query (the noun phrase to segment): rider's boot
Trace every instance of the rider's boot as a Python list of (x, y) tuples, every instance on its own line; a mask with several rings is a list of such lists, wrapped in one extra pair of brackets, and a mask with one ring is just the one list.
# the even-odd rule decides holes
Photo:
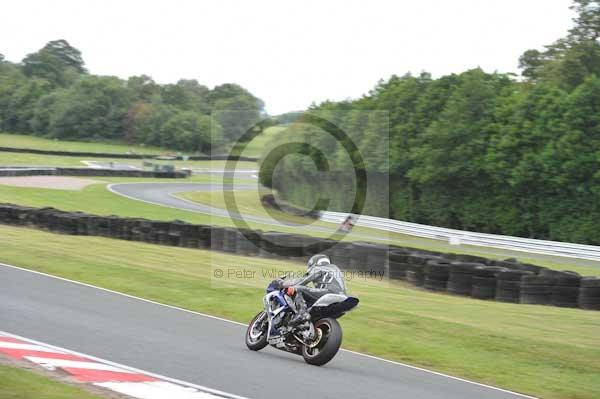
[(298, 293), (295, 301), (296, 309), (296, 314), (292, 317), (288, 323), (289, 327), (294, 327), (298, 325), (302, 324), (310, 320), (310, 315), (307, 309), (306, 304), (301, 294), (302, 293)]
[(303, 323), (310, 320), (310, 315), (308, 312), (304, 312), (300, 313), (299, 311), (288, 323), (289, 327), (294, 327)]

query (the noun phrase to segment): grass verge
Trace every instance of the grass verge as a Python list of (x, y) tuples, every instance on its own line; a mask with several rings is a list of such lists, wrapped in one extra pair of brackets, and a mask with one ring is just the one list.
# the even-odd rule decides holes
[[(349, 292), (361, 298), (361, 307), (340, 320), (344, 330), (344, 347), (412, 364), (549, 399), (590, 399), (600, 397), (600, 312), (542, 306), (506, 304), (432, 293), (413, 288), (401, 283), (387, 283), (374, 280), (354, 280), (348, 282)], [(182, 248), (174, 248), (93, 237), (63, 236), (35, 230), (0, 225), (0, 259), (4, 262), (181, 307), (247, 323), (260, 307), (263, 288), (270, 277), (261, 274), (272, 269), (300, 269), (302, 265), (272, 260), (256, 259)], [(231, 290), (217, 288), (220, 284), (210, 277), (215, 268), (244, 268), (258, 271), (256, 279), (239, 281), (231, 280), (227, 284), (238, 284), (239, 301), (230, 301)]]
[[(17, 187), (0, 185), (0, 203), (4, 202), (36, 207), (50, 206), (67, 211), (81, 211), (98, 215), (116, 215), (126, 217), (137, 217), (169, 221), (177, 219), (192, 223), (234, 226), (233, 221), (229, 218), (197, 213), (149, 204), (114, 194), (106, 189), (107, 183), (100, 183), (86, 187), (80, 191)], [(463, 253), (499, 259), (514, 257), (524, 262), (532, 263), (560, 270), (573, 270), (585, 275), (600, 275), (600, 266), (598, 262), (576, 259), (556, 257), (490, 248), (471, 246), (452, 246), (445, 242), (401, 234), (383, 232), (358, 226), (345, 239), (351, 241), (368, 241), (390, 243), (400, 246), (453, 253)], [(256, 229), (308, 234), (318, 237), (326, 237), (330, 235), (325, 232), (313, 231), (296, 227), (287, 227), (248, 222), (249, 227)], [(173, 179), (146, 179), (97, 177), (98, 180), (114, 183), (123, 182), (174, 182)], [(196, 175), (184, 182), (220, 182), (220, 177), (203, 176)], [(246, 208), (251, 209), (256, 206), (250, 193), (246, 204), (240, 203)], [(210, 194), (215, 196), (207, 202), (220, 208), (218, 199), (220, 194)], [(317, 227), (322, 227), (321, 222), (316, 222)], [(243, 191), (236, 194), (245, 195)]]
[(37, 136), (0, 133), (0, 146), (5, 147), (22, 148), (46, 150), (59, 151), (84, 152), (111, 153), (126, 153), (132, 151), (139, 154), (159, 154), (171, 151), (167, 149), (153, 146), (129, 145), (123, 142), (116, 141), (92, 142), (57, 140)]
[(0, 365), (0, 399), (100, 399), (101, 397), (87, 392), (82, 388), (59, 382), (31, 371), (27, 371), (19, 368), (5, 365)]
[[(65, 156), (4, 152), (0, 152), (0, 165), (9, 166), (37, 166), (60, 167), (87, 167), (82, 161), (96, 161), (102, 163), (106, 163), (113, 162), (119, 164), (126, 164), (141, 168), (144, 161), (139, 159), (127, 159), (91, 157)], [(224, 169), (226, 161), (174, 161), (147, 159), (154, 164), (169, 165), (174, 165), (178, 168), (187, 168), (196, 169), (207, 168)], [(256, 162), (241, 161), (237, 163), (237, 169), (257, 169)]]
[(248, 157), (255, 157), (260, 158), (264, 154), (268, 153), (270, 145), (273, 142), (277, 135), (284, 134), (287, 129), (287, 126), (277, 125), (279, 126), (273, 126), (266, 129), (260, 134), (247, 144), (244, 150), (240, 155)]
[[(224, 219), (218, 222), (232, 225), (229, 219), (212, 217), (207, 215), (154, 205), (130, 199), (110, 192), (106, 187), (107, 183), (132, 182), (140, 181), (140, 179), (120, 178), (90, 177), (104, 182), (97, 184), (90, 185), (78, 191), (66, 190), (48, 189), (29, 187), (0, 186), (0, 202), (11, 203), (28, 206), (37, 207), (49, 206), (68, 211), (81, 211), (99, 215), (116, 215), (126, 217), (139, 217), (157, 220), (185, 220), (190, 222), (208, 224), (211, 220)], [(191, 182), (210, 182), (210, 177), (196, 176)], [(173, 179), (148, 179), (143, 182), (173, 182)]]
[[(490, 248), (471, 246), (456, 247), (445, 242), (401, 234), (385, 232), (362, 227), (360, 225), (355, 227), (347, 239), (353, 241), (365, 240), (365, 236), (370, 237), (372, 241), (382, 240), (401, 246), (436, 251), (453, 253), (463, 253), (497, 259), (516, 258), (524, 262), (536, 264), (559, 270), (569, 269), (584, 275), (600, 275), (600, 263), (598, 262), (560, 257), (556, 257)], [(288, 214), (283, 212), (273, 210), (269, 213), (265, 210), (260, 201), (258, 190), (234, 191), (235, 200), (241, 214), (264, 217), (268, 218), (274, 216), (280, 221), (299, 223), (309, 223), (314, 226), (331, 228), (331, 224)], [(191, 191), (176, 194), (181, 198), (220, 208), (225, 201), (223, 192), (216, 191), (210, 192)], [(317, 235), (313, 232), (302, 231), (302, 233)]]
[[(240, 213), (244, 215), (248, 215), (257, 216), (265, 218), (276, 218), (275, 220), (289, 223), (308, 224), (330, 228), (332, 227), (332, 224), (304, 217), (292, 215), (281, 211), (273, 210), (267, 211), (261, 203), (257, 188), (252, 190), (234, 191), (233, 193), (235, 201)], [(177, 193), (177, 196), (191, 201), (216, 207), (221, 207), (225, 202), (224, 191), (218, 191), (204, 192), (196, 191)]]

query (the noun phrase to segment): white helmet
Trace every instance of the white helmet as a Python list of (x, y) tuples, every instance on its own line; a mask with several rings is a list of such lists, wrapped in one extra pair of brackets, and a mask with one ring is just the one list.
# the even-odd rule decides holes
[(307, 265), (308, 269), (310, 269), (315, 266), (318, 266), (331, 264), (330, 258), (326, 255), (322, 254), (318, 254), (314, 255), (308, 260)]

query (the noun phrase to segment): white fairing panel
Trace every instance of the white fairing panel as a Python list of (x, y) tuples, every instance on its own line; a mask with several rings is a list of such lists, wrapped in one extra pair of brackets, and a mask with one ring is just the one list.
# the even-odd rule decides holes
[(327, 306), (331, 304), (336, 303), (342, 302), (348, 298), (347, 296), (338, 294), (325, 294), (316, 301), (313, 305), (313, 307), (320, 306)]

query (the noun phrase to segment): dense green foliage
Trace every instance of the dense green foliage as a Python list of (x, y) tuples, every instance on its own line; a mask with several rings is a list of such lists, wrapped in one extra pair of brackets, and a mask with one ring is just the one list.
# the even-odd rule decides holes
[[(108, 139), (123, 139), (130, 143), (163, 146), (189, 152), (207, 152), (216, 147), (226, 145), (231, 138), (239, 136), (239, 125), (246, 125), (259, 118), (264, 104), (241, 86), (234, 84), (225, 84), (217, 86), (212, 90), (194, 80), (181, 80), (174, 84), (159, 85), (147, 76), (133, 76), (126, 80), (110, 76), (100, 76), (89, 74), (85, 68), (81, 53), (64, 40), (50, 42), (39, 51), (28, 55), (19, 64), (6, 61), (0, 54), (0, 131), (15, 133), (43, 135), (50, 138), (103, 140)], [(235, 118), (223, 114), (222, 110), (244, 110)]]
[[(434, 79), (429, 75), (394, 77), (377, 85), (366, 97), (353, 101), (324, 103), (311, 109), (347, 130), (365, 158), (372, 158), (366, 165), (371, 171), (384, 172), (389, 166), (391, 191), (389, 215), (397, 219), (462, 229), (548, 239), (600, 244), (600, 53), (600, 1), (576, 0), (573, 7), (579, 14), (568, 36), (547, 47), (544, 51), (528, 50), (520, 59), (524, 79), (517, 79), (512, 74), (486, 73), (479, 69)], [(284, 198), (310, 208), (314, 204), (316, 192), (324, 188), (315, 186), (314, 166), (295, 155), (283, 159), (279, 183), (273, 183)], [(291, 126), (295, 136), (333, 154), (333, 168), (343, 172), (349, 166), (340, 161), (342, 149), (314, 140), (313, 128), (299, 124)], [(386, 139), (388, 127), (377, 123), (356, 110), (381, 110), (389, 112), (389, 146)], [(349, 209), (343, 199), (334, 202), (334, 207)], [(337, 184), (335, 192), (350, 190)], [(384, 154), (389, 147), (389, 165)], [(261, 180), (267, 182), (268, 169)]]

